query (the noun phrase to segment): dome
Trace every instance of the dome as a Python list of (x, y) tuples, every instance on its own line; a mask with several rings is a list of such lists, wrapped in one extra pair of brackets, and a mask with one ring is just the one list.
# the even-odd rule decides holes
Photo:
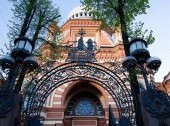
[(92, 19), (92, 14), (91, 13), (86, 11), (82, 8), (84, 8), (84, 6), (77, 6), (77, 7), (70, 11), (69, 16), (68, 14), (68, 19)]

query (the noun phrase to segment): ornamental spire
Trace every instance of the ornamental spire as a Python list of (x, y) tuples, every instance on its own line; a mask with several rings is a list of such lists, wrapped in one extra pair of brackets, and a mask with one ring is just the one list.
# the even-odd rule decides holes
[(82, 28), (81, 28), (78, 33), (80, 36), (81, 37), (83, 37), (84, 34), (86, 34), (84, 29)]

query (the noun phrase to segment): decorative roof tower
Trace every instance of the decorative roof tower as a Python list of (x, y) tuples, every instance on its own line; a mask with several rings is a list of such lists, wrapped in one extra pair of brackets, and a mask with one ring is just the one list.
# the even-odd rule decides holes
[[(61, 42), (63, 45), (75, 47), (77, 46), (79, 38), (80, 38), (79, 30), (82, 29), (84, 30), (86, 34), (83, 35), (84, 46), (85, 44), (87, 47), (87, 43), (84, 42), (86, 42), (90, 39), (95, 43), (99, 50), (95, 55), (95, 57), (98, 63), (108, 62), (115, 61), (115, 60), (120, 61), (124, 56), (124, 51), (121, 37), (121, 33), (119, 28), (115, 28), (117, 29), (113, 31), (110, 27), (105, 27), (104, 29), (100, 29), (101, 23), (103, 22), (99, 21), (93, 21), (92, 19), (92, 15), (90, 12), (86, 12), (83, 8), (82, 6), (78, 6), (71, 11), (68, 16), (68, 19), (65, 24), (61, 26), (62, 36), (61, 34), (62, 39)], [(66, 58), (68, 56), (62, 56)], [(66, 59), (62, 59), (63, 61)]]

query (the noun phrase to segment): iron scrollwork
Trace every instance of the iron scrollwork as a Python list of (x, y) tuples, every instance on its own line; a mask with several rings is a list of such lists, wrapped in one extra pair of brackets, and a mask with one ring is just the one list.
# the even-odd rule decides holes
[(166, 124), (165, 120), (167, 119), (165, 118), (170, 118), (170, 97), (168, 95), (161, 91), (157, 90), (153, 88), (149, 88), (148, 90), (143, 92), (142, 97), (142, 101), (146, 110), (150, 113), (151, 113), (152, 117), (154, 117), (158, 119), (159, 121), (159, 126), (168, 126), (168, 124)]
[[(93, 41), (90, 39), (86, 42), (87, 47), (83, 41), (83, 35), (86, 33), (81, 29), (79, 33), (81, 35), (80, 38), (77, 43), (73, 43), (78, 46), (76, 47), (72, 46), (68, 47), (68, 56), (65, 62), (69, 62), (51, 69), (45, 73), (44, 74), (35, 84), (31, 91), (28, 100), (27, 98), (26, 115), (29, 116), (40, 116), (41, 111), (42, 107), (50, 93), (59, 86), (65, 83), (77, 80), (87, 80), (95, 83), (98, 84), (106, 90), (113, 98), (118, 108), (120, 117), (125, 117), (131, 120), (132, 122), (134, 113), (133, 110), (134, 110), (132, 101), (132, 97), (130, 91), (126, 86), (125, 81), (121, 79), (122, 77), (121, 73), (122, 69), (119, 68), (114, 71), (112, 71), (109, 69), (101, 65), (93, 63), (91, 62), (96, 62), (95, 56), (95, 52), (97, 48)], [(124, 78), (126, 78), (125, 75)]]
[(57, 67), (52, 69), (45, 74), (35, 83), (34, 88), (32, 88), (31, 92), (28, 93), (32, 95), (30, 95), (28, 100), (27, 101), (26, 114), (29, 115), (35, 116), (40, 114), (41, 110), (41, 109), (49, 94), (55, 89), (62, 84), (72, 81), (81, 79), (88, 80), (100, 85), (110, 93), (110, 94), (114, 99), (118, 107), (120, 114), (120, 116), (124, 116), (131, 119), (132, 120), (133, 111), (133, 107), (131, 94), (124, 83), (117, 74), (114, 73), (108, 69), (100, 65), (93, 63), (85, 63), (84, 65), (80, 65), (76, 63), (69, 63)]

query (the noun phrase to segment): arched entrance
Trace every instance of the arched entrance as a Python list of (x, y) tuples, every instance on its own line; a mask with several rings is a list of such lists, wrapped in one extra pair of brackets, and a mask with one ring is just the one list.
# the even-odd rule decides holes
[[(65, 107), (63, 122), (64, 126), (81, 126), (85, 125), (92, 126), (105, 126), (107, 122), (107, 119), (106, 119), (108, 112), (107, 112), (108, 100), (104, 93), (106, 92), (103, 88), (96, 84), (88, 81), (82, 80), (78, 80), (80, 81), (76, 81), (76, 83), (70, 85), (67, 87), (71, 90), (67, 91), (65, 91), (66, 96), (62, 102), (64, 102), (64, 109)], [(102, 88), (103, 90), (100, 89)], [(117, 110), (116, 113), (117, 115)]]
[[(102, 87), (111, 95), (115, 102), (117, 106), (119, 113), (120, 118), (122, 117), (126, 117), (132, 120), (133, 116), (133, 108), (132, 97), (130, 91), (125, 84), (124, 80), (120, 79), (122, 75), (117, 73), (118, 71), (114, 72), (105, 67), (98, 64), (92, 63), (85, 63), (81, 64), (77, 63), (67, 63), (51, 69), (45, 72), (41, 78), (37, 79), (38, 75), (31, 81), (30, 85), (32, 85), (30, 89), (28, 85), (28, 87), (25, 93), (25, 99), (26, 115), (30, 117), (39, 117), (44, 103), (52, 91), (61, 85), (68, 82), (79, 80), (83, 80), (96, 83)], [(90, 99), (86, 98), (84, 102), (89, 103)]]

